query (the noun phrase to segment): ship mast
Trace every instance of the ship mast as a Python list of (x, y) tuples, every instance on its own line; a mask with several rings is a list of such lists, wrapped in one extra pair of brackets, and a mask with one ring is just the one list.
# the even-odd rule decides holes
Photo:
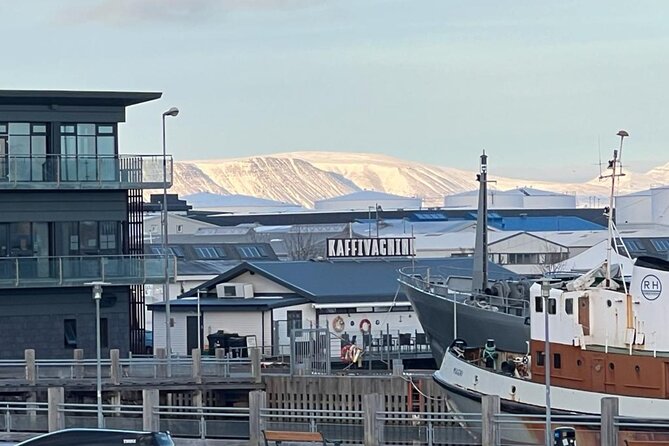
[[(629, 136), (628, 132), (624, 130), (620, 130), (616, 135), (620, 137), (620, 143), (619, 150), (613, 150), (613, 159), (609, 161), (608, 167), (612, 170), (612, 174), (601, 176), (600, 174), (600, 179), (611, 178), (611, 190), (609, 200), (609, 205), (607, 213), (608, 221), (607, 254), (606, 263), (606, 280), (605, 285), (609, 288), (611, 280), (612, 245), (614, 236), (614, 228), (613, 215), (616, 177), (620, 177), (625, 175), (622, 171), (622, 157), (623, 141), (625, 137)], [(617, 166), (620, 165), (620, 171), (617, 173)]]
[(487, 156), (484, 150), (481, 156), (480, 173), (476, 175), (479, 183), (479, 191), (477, 217), (475, 246), (474, 255), (474, 265), (472, 277), (472, 292), (476, 292), (483, 293), (488, 285), (488, 247), (487, 228), (488, 224), (487, 219)]

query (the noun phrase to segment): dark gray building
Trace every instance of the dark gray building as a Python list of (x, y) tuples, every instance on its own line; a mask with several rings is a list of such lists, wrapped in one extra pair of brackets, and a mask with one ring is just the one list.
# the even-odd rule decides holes
[[(34, 348), (38, 358), (72, 357), (72, 349), (83, 348), (89, 358), (95, 353), (95, 309), (90, 282), (104, 282), (101, 304), (101, 337), (104, 356), (109, 348), (118, 348), (124, 356), (130, 351), (142, 353), (144, 346), (144, 309), (143, 284), (164, 283), (166, 275), (173, 279), (173, 260), (166, 269), (164, 256), (143, 254), (142, 231), (142, 189), (161, 188), (163, 184), (163, 155), (119, 155), (118, 124), (125, 122), (125, 107), (157, 99), (161, 93), (50, 91), (0, 91), (0, 252), (0, 359), (23, 357), (24, 349)], [(168, 187), (172, 178), (172, 159), (166, 160)]]

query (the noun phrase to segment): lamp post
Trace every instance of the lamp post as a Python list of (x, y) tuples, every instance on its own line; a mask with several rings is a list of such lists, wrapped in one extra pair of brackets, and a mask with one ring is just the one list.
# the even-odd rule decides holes
[(379, 214), (380, 206), (377, 202), (375, 205), (375, 209), (376, 215), (375, 214), (376, 220), (376, 234), (377, 240), (379, 237)]
[(165, 337), (168, 366), (168, 375), (171, 375), (171, 316), (169, 296), (169, 288), (168, 257), (167, 253), (168, 243), (168, 220), (167, 197), (167, 168), (166, 145), (166, 135), (165, 118), (168, 116), (176, 117), (180, 111), (176, 107), (172, 107), (162, 114), (162, 141), (163, 163), (163, 190), (162, 213), (162, 238), (162, 250), (164, 258), (164, 273), (163, 294), (165, 302), (165, 317), (166, 339)]
[(101, 371), (101, 344), (100, 321), (100, 303), (102, 296), (102, 287), (105, 285), (112, 285), (109, 283), (98, 281), (84, 284), (93, 286), (93, 300), (95, 301), (96, 311), (96, 381), (97, 423), (98, 428), (104, 428), (104, 420), (102, 408), (102, 394)]
[(201, 291), (198, 287), (197, 292), (197, 331), (198, 341), (197, 345), (200, 352), (202, 351), (201, 340), (201, 314), (200, 299)]
[(545, 438), (545, 446), (551, 446), (552, 442), (551, 419), (550, 378), (551, 364), (549, 333), (549, 317), (550, 285), (550, 281), (547, 279), (543, 279), (541, 283), (541, 293), (544, 303), (545, 342), (544, 362), (545, 376), (545, 395), (546, 415)]

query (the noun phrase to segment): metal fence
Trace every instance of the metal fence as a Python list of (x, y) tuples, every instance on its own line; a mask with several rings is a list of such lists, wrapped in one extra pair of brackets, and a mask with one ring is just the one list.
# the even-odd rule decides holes
[(290, 358), (291, 374), (296, 375), (307, 375), (316, 374), (325, 375), (329, 374), (331, 369), (330, 345), (330, 334), (328, 328), (319, 328), (317, 329), (293, 329), (291, 333), (291, 353)]
[(291, 409), (278, 409), (269, 408), (260, 410), (260, 416), (267, 429), (295, 431), (321, 432), (326, 439), (347, 443), (361, 443), (364, 437), (363, 411), (349, 410), (351, 411), (335, 410)]
[(207, 439), (226, 438), (244, 439), (249, 438), (249, 408), (221, 407), (194, 407), (172, 406), (159, 406), (154, 411), (155, 415), (159, 417), (161, 430), (169, 430), (174, 437), (186, 437)]

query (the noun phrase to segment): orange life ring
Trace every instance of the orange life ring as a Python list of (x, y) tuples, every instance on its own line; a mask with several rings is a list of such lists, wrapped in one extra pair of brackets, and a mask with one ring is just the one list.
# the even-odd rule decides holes
[(332, 327), (334, 331), (339, 333), (343, 331), (345, 327), (345, 322), (342, 317), (338, 315), (332, 321)]
[(364, 319), (360, 322), (359, 327), (362, 332), (370, 332), (371, 330), (372, 325), (370, 320), (368, 319)]

